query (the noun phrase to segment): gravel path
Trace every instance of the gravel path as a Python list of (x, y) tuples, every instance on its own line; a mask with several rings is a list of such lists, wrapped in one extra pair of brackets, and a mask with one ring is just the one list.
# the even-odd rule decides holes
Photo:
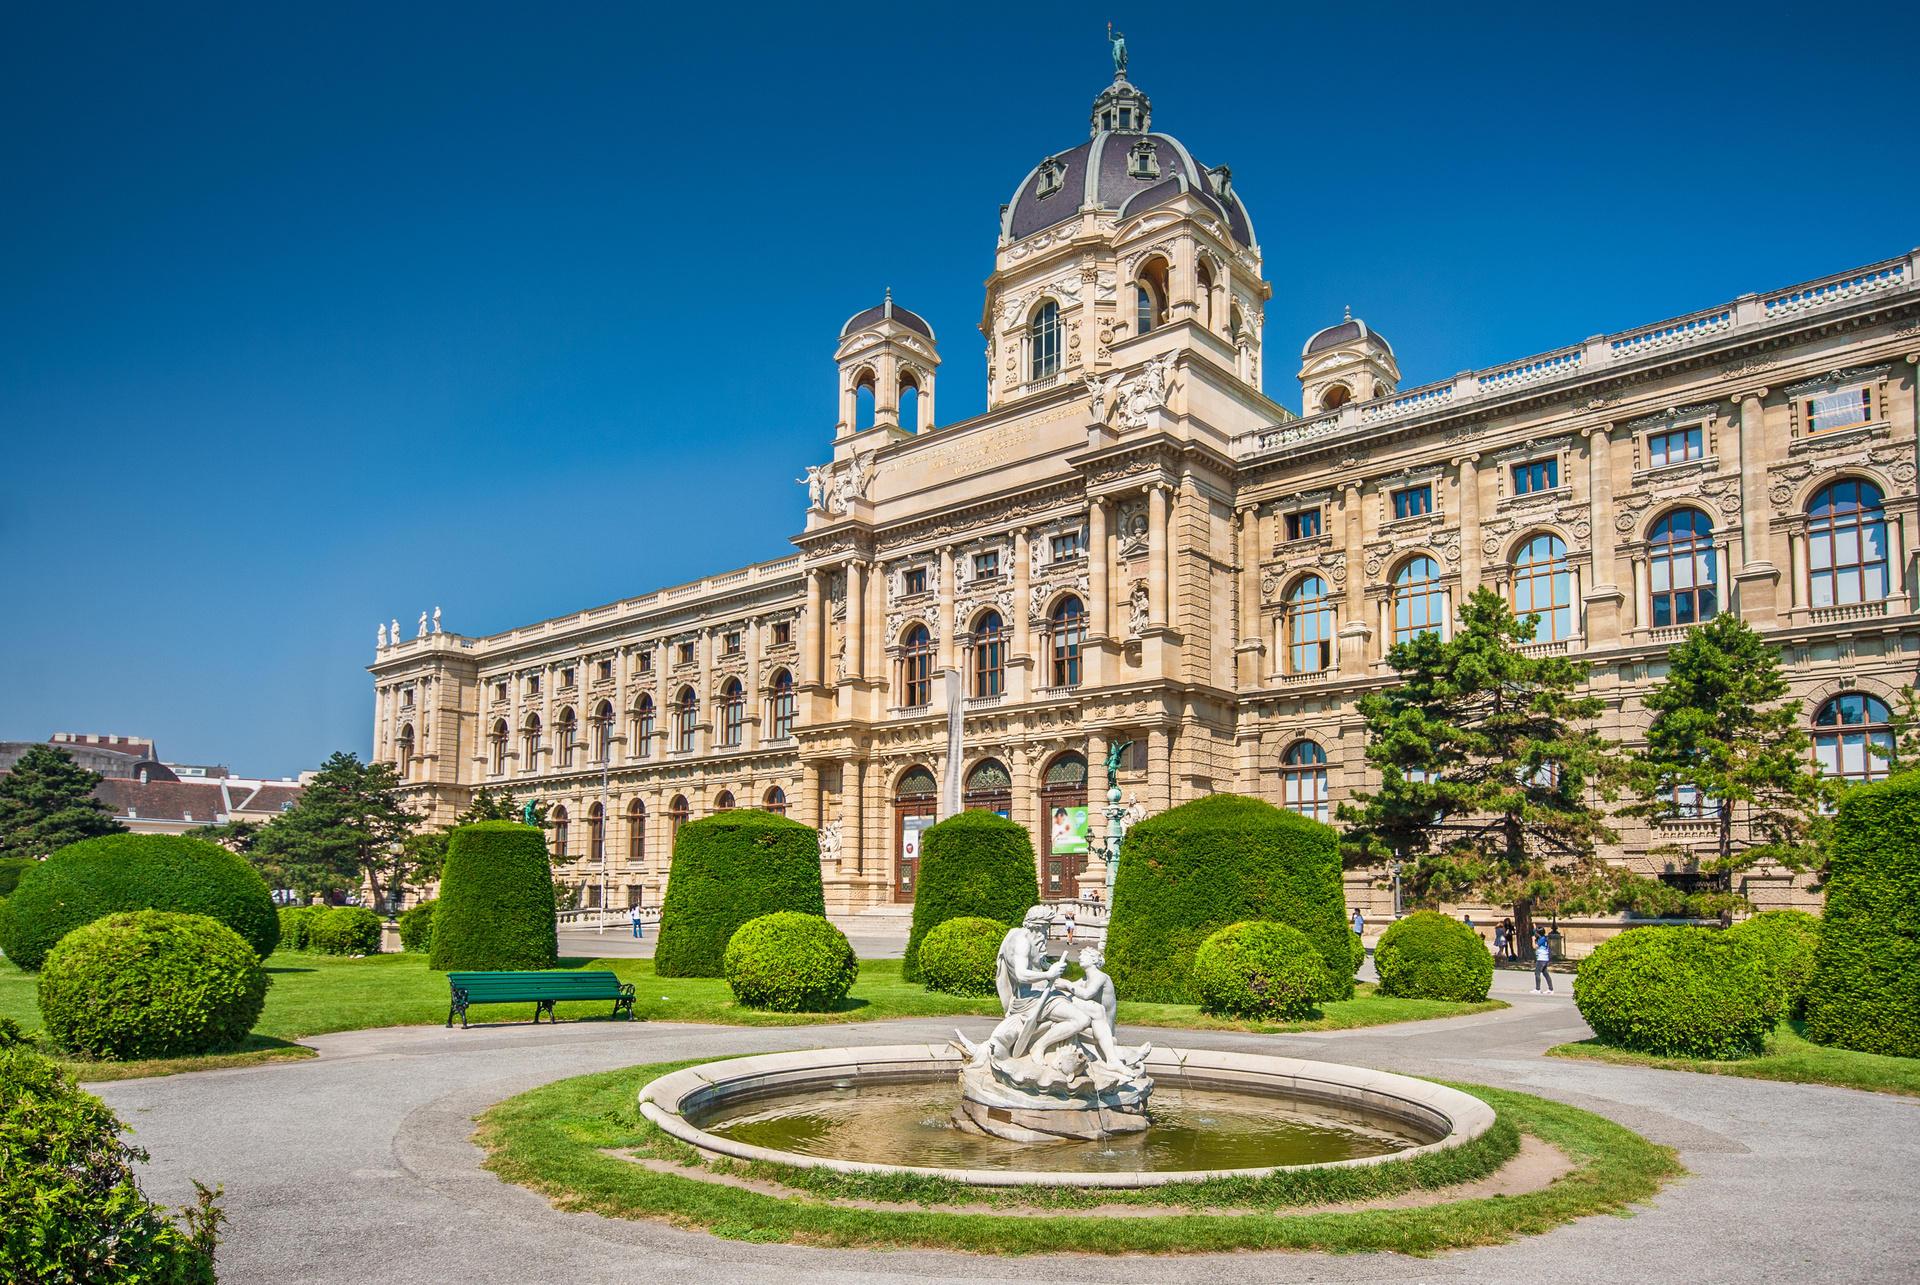
[[(231, 1221), (219, 1271), (224, 1285), (398, 1282), (764, 1282), (775, 1274), (789, 1285), (871, 1285), (918, 1280), (1139, 1283), (1235, 1281), (1590, 1281), (1710, 1283), (1911, 1281), (1920, 1276), (1920, 1205), (1910, 1193), (1920, 1162), (1920, 1101), (1846, 1090), (1544, 1059), (1542, 1049), (1589, 1034), (1566, 996), (1538, 997), (1499, 987), (1515, 1007), (1498, 1013), (1354, 1032), (1264, 1037), (1182, 1031), (1177, 1043), (1308, 1057), (1520, 1089), (1595, 1111), (1679, 1150), (1690, 1172), (1632, 1218), (1595, 1217), (1543, 1236), (1424, 1261), (1390, 1255), (1236, 1254), (1231, 1259), (1056, 1256), (1010, 1259), (927, 1252), (837, 1251), (728, 1241), (659, 1225), (553, 1212), (543, 1200), (478, 1169), (470, 1119), (489, 1104), (555, 1078), (639, 1063), (714, 1054), (945, 1039), (954, 1023), (918, 1020), (828, 1027), (761, 1029), (658, 1023), (387, 1029), (312, 1038), (323, 1056), (307, 1062), (104, 1084), (95, 1089), (131, 1123), (155, 1158), (144, 1180), (153, 1197), (177, 1205), (190, 1197), (189, 1177), (225, 1184)], [(1129, 1038), (1169, 1042), (1168, 1032), (1134, 1031)], [(970, 1036), (991, 1023), (965, 1018)]]

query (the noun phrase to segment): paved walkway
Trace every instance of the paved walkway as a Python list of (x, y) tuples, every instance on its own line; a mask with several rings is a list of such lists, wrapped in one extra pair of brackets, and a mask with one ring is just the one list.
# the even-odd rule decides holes
[[(784, 1282), (788, 1285), (882, 1285), (906, 1281), (1167, 1283), (1339, 1281), (1591, 1281), (1713, 1283), (1912, 1281), (1920, 1271), (1920, 1207), (1911, 1190), (1920, 1165), (1920, 1102), (1851, 1091), (1543, 1059), (1541, 1049), (1589, 1034), (1568, 999), (1515, 994), (1509, 1011), (1356, 1032), (1270, 1037), (1180, 1032), (1179, 1044), (1288, 1054), (1521, 1089), (1597, 1111), (1680, 1151), (1691, 1172), (1632, 1218), (1598, 1217), (1513, 1244), (1422, 1260), (1387, 1255), (1235, 1254), (1231, 1259), (1057, 1256), (1005, 1259), (942, 1253), (840, 1251), (726, 1241), (649, 1222), (556, 1213), (540, 1198), (478, 1169), (470, 1119), (490, 1103), (561, 1076), (697, 1055), (944, 1039), (954, 1023), (921, 1020), (813, 1028), (749, 1029), (658, 1023), (391, 1029), (314, 1038), (323, 1056), (307, 1062), (98, 1085), (155, 1157), (145, 1181), (155, 1199), (184, 1204), (192, 1177), (225, 1184), (231, 1221), (219, 1263), (223, 1284), (446, 1282), (468, 1285)], [(1134, 1031), (1130, 1037), (1169, 1041), (1167, 1032)], [(990, 1023), (964, 1018), (970, 1034)]]

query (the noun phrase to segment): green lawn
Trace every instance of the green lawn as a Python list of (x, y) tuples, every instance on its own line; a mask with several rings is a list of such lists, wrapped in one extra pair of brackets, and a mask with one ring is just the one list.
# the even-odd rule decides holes
[[(449, 992), (444, 974), (428, 970), (424, 953), (398, 954), (355, 959), (281, 952), (267, 961), (273, 984), (249, 1051), (237, 1056), (250, 1062), (292, 1055), (283, 1042), (335, 1031), (445, 1022)], [(837, 1011), (824, 1014), (773, 1014), (739, 1008), (723, 979), (657, 978), (650, 959), (565, 960), (565, 967), (609, 969), (636, 987), (635, 1015), (646, 1019), (762, 1026), (791, 1026), (923, 1016), (998, 1015), (1001, 1007), (994, 998), (962, 999), (926, 991), (920, 984), (902, 982), (898, 960), (863, 961), (859, 981)], [(1356, 1000), (1326, 1003), (1319, 1019), (1267, 1027), (1210, 1018), (1191, 1005), (1121, 1004), (1121, 1022), (1188, 1029), (1230, 1029), (1262, 1031), (1339, 1029), (1460, 1015), (1506, 1006), (1496, 1001), (1478, 1004), (1376, 998), (1364, 983)], [(11, 1017), (29, 1031), (40, 1028), (35, 977), (9, 965), (0, 965), (0, 1016)], [(533, 1005), (484, 1006), (470, 1011), (469, 1021), (519, 1023), (531, 1019)], [(582, 1002), (559, 1005), (562, 1020), (605, 1018), (611, 1004)]]
[[(1674, 1153), (1594, 1114), (1532, 1096), (1460, 1083), (1495, 1107), (1499, 1119), (1487, 1136), (1451, 1154), (1374, 1166), (1288, 1173), (1265, 1179), (1222, 1180), (1139, 1192), (1050, 1188), (987, 1191), (905, 1176), (826, 1175), (816, 1169), (753, 1174), (794, 1183), (800, 1193), (787, 1199), (654, 1171), (604, 1153), (627, 1149), (685, 1163), (697, 1157), (636, 1115), (635, 1094), (649, 1079), (690, 1064), (676, 1061), (556, 1081), (498, 1104), (482, 1115), (476, 1140), (489, 1152), (484, 1168), (548, 1197), (562, 1210), (629, 1218), (656, 1218), (730, 1239), (843, 1247), (963, 1249), (974, 1253), (1176, 1253), (1260, 1250), (1389, 1251), (1420, 1255), (1502, 1242), (1597, 1213), (1624, 1213), (1681, 1172)], [(1471, 1199), (1419, 1208), (1328, 1213), (1312, 1208), (1318, 1203), (1438, 1188), (1490, 1171), (1514, 1153), (1520, 1133), (1530, 1133), (1568, 1152), (1578, 1167), (1542, 1190), (1519, 1196)], [(864, 1209), (826, 1202), (838, 1197), (979, 1205), (982, 1211)], [(1106, 1204), (1141, 1204), (1142, 1216), (1083, 1217), (1078, 1208)], [(1165, 1205), (1180, 1205), (1194, 1211), (1168, 1217)]]
[(1765, 1052), (1755, 1057), (1724, 1061), (1667, 1057), (1610, 1047), (1597, 1039), (1555, 1046), (1546, 1055), (1675, 1070), (1804, 1083), (1813, 1083), (1920, 1097), (1920, 1059), (1869, 1054), (1817, 1045), (1805, 1039), (1803, 1022), (1782, 1023), (1770, 1037)]

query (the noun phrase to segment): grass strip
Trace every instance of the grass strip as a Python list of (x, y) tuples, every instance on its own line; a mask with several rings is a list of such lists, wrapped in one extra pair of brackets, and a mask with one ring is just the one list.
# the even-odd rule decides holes
[[(641, 1085), (660, 1075), (710, 1059), (648, 1065), (558, 1081), (499, 1103), (482, 1115), (475, 1140), (489, 1152), (483, 1166), (506, 1180), (540, 1192), (563, 1210), (626, 1218), (651, 1217), (732, 1239), (837, 1247), (946, 1249), (1010, 1255), (1041, 1253), (1188, 1253), (1251, 1250), (1392, 1251), (1416, 1256), (1503, 1242), (1598, 1213), (1622, 1213), (1682, 1172), (1674, 1153), (1596, 1115), (1529, 1095), (1464, 1084), (1452, 1085), (1489, 1101), (1502, 1119), (1484, 1147), (1456, 1161), (1463, 1173), (1510, 1152), (1524, 1132), (1567, 1151), (1578, 1167), (1542, 1191), (1520, 1196), (1464, 1200), (1416, 1209), (1278, 1213), (1282, 1208), (1390, 1194), (1379, 1190), (1362, 1193), (1347, 1183), (1407, 1184), (1401, 1191), (1462, 1181), (1446, 1166), (1407, 1162), (1398, 1176), (1353, 1178), (1350, 1170), (1307, 1171), (1273, 1180), (1226, 1180), (1144, 1192), (1038, 1190), (1004, 1194), (1030, 1207), (1051, 1201), (1064, 1212), (1058, 1218), (943, 1211), (870, 1211), (820, 1204), (827, 1194), (932, 1204), (956, 1200), (951, 1184), (915, 1186), (916, 1180), (874, 1179), (864, 1191), (810, 1188), (805, 1195), (778, 1197), (662, 1173), (602, 1154), (601, 1149), (646, 1149), (658, 1156), (694, 1163), (694, 1154), (639, 1118), (633, 1101)], [(1130, 1198), (1144, 1204), (1184, 1203), (1195, 1209), (1265, 1202), (1270, 1211), (1082, 1218), (1071, 1214), (1076, 1202), (1110, 1205)], [(782, 1181), (805, 1171), (770, 1165)], [(972, 1198), (988, 1204), (996, 1197), (975, 1192)]]
[(1880, 1055), (1819, 1045), (1804, 1038), (1804, 1022), (1781, 1023), (1768, 1039), (1764, 1052), (1753, 1057), (1721, 1061), (1651, 1054), (1610, 1046), (1597, 1039), (1555, 1046), (1547, 1051), (1547, 1056), (1711, 1074), (1831, 1086), (1920, 1097), (1920, 1059)]

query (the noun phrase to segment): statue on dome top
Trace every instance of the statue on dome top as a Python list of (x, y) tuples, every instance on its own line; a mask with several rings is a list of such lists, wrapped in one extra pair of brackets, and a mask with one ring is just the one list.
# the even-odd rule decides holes
[(1108, 23), (1108, 35), (1117, 78), (1124, 76), (1127, 67), (1128, 57), (1124, 34), (1114, 32), (1112, 26)]

